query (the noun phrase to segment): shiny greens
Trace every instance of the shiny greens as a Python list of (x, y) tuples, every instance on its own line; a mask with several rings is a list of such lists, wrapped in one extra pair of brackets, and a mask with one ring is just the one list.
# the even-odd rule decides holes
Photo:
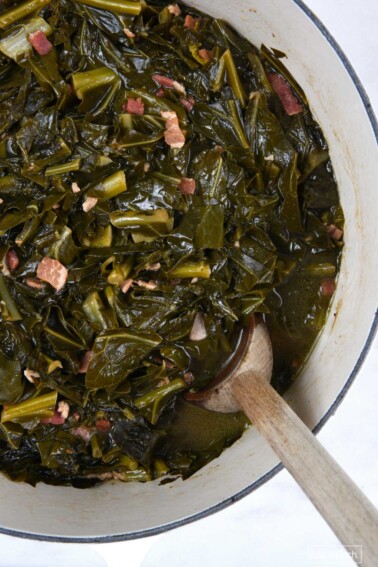
[[(282, 392), (297, 373), (324, 322), (339, 265), (343, 219), (327, 145), (302, 90), (283, 65), (282, 55), (263, 46), (260, 52), (222, 21), (161, 0), (30, 0), (2, 3), (0, 10), (0, 169), (0, 469), (15, 480), (87, 487), (101, 480), (144, 481), (169, 475), (190, 475), (239, 437), (247, 424), (242, 414), (219, 416), (186, 403), (183, 396), (187, 390), (203, 388), (232, 357), (242, 331), (253, 313), (264, 313), (273, 341), (275, 363), (273, 385)], [(44, 257), (61, 263), (69, 272), (61, 291), (37, 277), (38, 266)], [(289, 116), (271, 84), (271, 73), (280, 75), (303, 110)], [(170, 148), (165, 112), (175, 113), (186, 142), (182, 148)], [(43, 30), (53, 48), (41, 56), (30, 43), (30, 34)]]

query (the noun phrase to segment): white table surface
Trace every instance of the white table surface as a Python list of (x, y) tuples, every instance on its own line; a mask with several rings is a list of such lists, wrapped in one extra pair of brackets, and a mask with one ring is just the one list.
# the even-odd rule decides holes
[[(218, 567), (346, 567), (355, 565), (331, 531), (286, 471), (282, 471), (262, 487), (230, 507), (207, 518), (158, 536), (111, 544), (61, 544), (31, 541), (0, 535), (0, 567), (161, 567), (204, 567), (212, 564)], [(374, 503), (378, 505), (378, 423), (377, 416), (378, 394), (378, 339), (376, 339), (358, 376), (341, 406), (319, 434), (320, 441)], [(362, 82), (378, 114), (378, 68), (376, 62), (378, 43), (378, 0), (306, 0), (307, 4), (320, 18), (345, 52)]]

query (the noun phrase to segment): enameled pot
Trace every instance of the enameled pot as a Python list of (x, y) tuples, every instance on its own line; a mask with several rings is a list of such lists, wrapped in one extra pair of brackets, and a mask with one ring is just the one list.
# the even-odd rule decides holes
[[(378, 282), (378, 246), (376, 181), (378, 177), (378, 165), (376, 139), (378, 128), (363, 89), (345, 57), (323, 26), (299, 0), (238, 0), (237, 5), (227, 0), (192, 0), (189, 4), (213, 16), (225, 19), (254, 44), (278, 48), (287, 54), (286, 64), (307, 94), (313, 114), (322, 127), (328, 142), (346, 219), (345, 232), (345, 246), (337, 288), (326, 325), (302, 373), (287, 394), (287, 400), (310, 428), (317, 431), (334, 411), (344, 396), (362, 363), (375, 332)], [(217, 511), (254, 490), (274, 475), (280, 468), (277, 458), (263, 439), (251, 427), (242, 438), (220, 456), (190, 478), (163, 485), (158, 481), (142, 484), (107, 483), (85, 490), (39, 484), (35, 487), (11, 482), (0, 474), (0, 532), (26, 537), (64, 541), (113, 541), (151, 535), (183, 524)]]

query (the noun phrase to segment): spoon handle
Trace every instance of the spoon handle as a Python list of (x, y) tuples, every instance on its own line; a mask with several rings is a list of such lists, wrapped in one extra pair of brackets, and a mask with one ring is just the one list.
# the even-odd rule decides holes
[[(233, 393), (241, 408), (258, 430), (269, 443), (284, 465), (329, 525), (344, 546), (357, 545), (362, 546), (362, 565), (369, 567), (378, 567), (378, 512), (356, 485), (322, 446), (317, 439), (287, 404), (267, 382), (249, 370), (234, 378), (232, 386)], [(360, 558), (352, 557), (358, 562)]]

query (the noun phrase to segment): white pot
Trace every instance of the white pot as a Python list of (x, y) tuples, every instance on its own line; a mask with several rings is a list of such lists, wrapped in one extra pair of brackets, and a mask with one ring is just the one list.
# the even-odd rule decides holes
[[(361, 86), (345, 57), (324, 28), (299, 0), (238, 0), (237, 6), (228, 0), (192, 0), (189, 4), (214, 16), (223, 18), (257, 46), (263, 44), (283, 50), (288, 56), (287, 65), (307, 94), (313, 114), (320, 124), (328, 142), (346, 219), (345, 246), (338, 285), (326, 325), (304, 370), (286, 396), (290, 404), (309, 427), (317, 430), (335, 410), (357, 373), (375, 331), (378, 282), (378, 231), (376, 227), (378, 166), (374, 128), (377, 133), (377, 125)], [(22, 536), (71, 541), (112, 541), (149, 535), (188, 522), (222, 508), (257, 488), (279, 470), (278, 459), (252, 427), (239, 441), (192, 477), (161, 486), (158, 481), (144, 484), (107, 483), (85, 490), (39, 484), (34, 488), (25, 484), (12, 483), (0, 474), (0, 531)]]

